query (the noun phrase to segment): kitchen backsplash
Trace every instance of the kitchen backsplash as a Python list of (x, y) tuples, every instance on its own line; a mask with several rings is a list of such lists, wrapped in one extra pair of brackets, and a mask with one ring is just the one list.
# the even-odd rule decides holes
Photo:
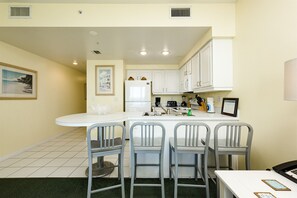
[(156, 96), (157, 97), (160, 97), (162, 106), (166, 106), (167, 101), (177, 101), (177, 102), (179, 106), (182, 101), (182, 95), (184, 95), (187, 97), (187, 101), (188, 100), (192, 98), (195, 98), (195, 95), (199, 95), (201, 97), (205, 99), (208, 97), (213, 97), (214, 99), (214, 104), (215, 108), (221, 108), (222, 103), (222, 99), (225, 97), (230, 97), (230, 93), (232, 92), (226, 91), (221, 91), (219, 92), (200, 93), (186, 93), (178, 95), (154, 95), (152, 98), (152, 105), (154, 105)]

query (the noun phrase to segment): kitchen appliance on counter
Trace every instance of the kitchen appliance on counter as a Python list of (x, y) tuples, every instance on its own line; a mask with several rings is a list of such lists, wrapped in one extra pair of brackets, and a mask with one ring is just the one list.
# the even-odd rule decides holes
[(182, 99), (181, 107), (187, 107), (186, 96), (184, 95), (183, 94)]
[(155, 100), (155, 107), (160, 107), (161, 105), (161, 98), (160, 97), (156, 97)]
[(177, 107), (177, 101), (167, 101), (167, 103), (166, 107)]
[(210, 97), (208, 97), (207, 100), (207, 112), (210, 113), (215, 113), (214, 106), (214, 98)]

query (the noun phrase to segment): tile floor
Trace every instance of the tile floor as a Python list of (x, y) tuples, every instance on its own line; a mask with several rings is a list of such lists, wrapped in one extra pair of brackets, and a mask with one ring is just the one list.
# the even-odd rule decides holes
[[(79, 128), (71, 132), (62, 135), (56, 138), (36, 146), (17, 155), (4, 160), (0, 162), (0, 178), (38, 178), (53, 177), (57, 178), (74, 177), (85, 177), (85, 171), (88, 166), (86, 136), (86, 132), (85, 128)], [(129, 143), (127, 140), (124, 157), (125, 157), (124, 163), (125, 177), (129, 177), (130, 173), (129, 164)], [(105, 160), (110, 161), (117, 165), (117, 155), (105, 157)], [(117, 168), (108, 176), (111, 177), (117, 177)]]

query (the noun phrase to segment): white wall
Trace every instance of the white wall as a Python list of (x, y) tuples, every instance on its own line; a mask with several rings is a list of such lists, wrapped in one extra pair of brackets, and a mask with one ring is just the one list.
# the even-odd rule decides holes
[(0, 60), (5, 63), (31, 69), (37, 71), (38, 79), (37, 85), (38, 89), (38, 95), (36, 100), (0, 100), (0, 158), (19, 151), (25, 148), (67, 131), (71, 130), (71, 128), (58, 126), (54, 123), (56, 118), (67, 114), (85, 112), (85, 98), (84, 94), (85, 78), (85, 74), (48, 60), (33, 54), (14, 47), (0, 41)]
[(241, 120), (251, 123), (255, 130), (254, 135), (252, 151), (252, 169), (264, 169), (285, 161), (297, 159), (297, 101), (294, 102), (284, 101), (283, 96), (284, 61), (297, 57), (297, 0), (238, 0), (236, 7), (236, 36), (234, 40), (234, 89), (230, 95), (240, 97), (240, 104)]
[[(121, 60), (87, 60), (87, 110), (90, 111), (90, 107), (97, 104), (104, 105), (109, 105), (112, 109), (113, 112), (119, 111), (123, 111), (123, 101), (124, 94), (123, 90), (124, 86), (124, 72), (123, 61)], [(114, 73), (114, 81), (115, 83), (114, 88), (115, 92), (114, 95), (98, 96), (96, 96), (95, 91), (95, 69), (96, 65), (114, 65), (115, 72)]]

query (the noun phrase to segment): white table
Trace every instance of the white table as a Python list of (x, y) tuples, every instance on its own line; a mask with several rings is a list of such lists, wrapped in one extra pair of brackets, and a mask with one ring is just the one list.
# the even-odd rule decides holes
[[(297, 184), (288, 179), (273, 171), (223, 171), (215, 171), (216, 176), (219, 178), (220, 184), (220, 198), (233, 198), (233, 195), (239, 198), (250, 198), (257, 197), (253, 192), (269, 192), (278, 198), (297, 198)], [(276, 191), (263, 182), (262, 179), (274, 179), (278, 181), (290, 189), (292, 191)]]

